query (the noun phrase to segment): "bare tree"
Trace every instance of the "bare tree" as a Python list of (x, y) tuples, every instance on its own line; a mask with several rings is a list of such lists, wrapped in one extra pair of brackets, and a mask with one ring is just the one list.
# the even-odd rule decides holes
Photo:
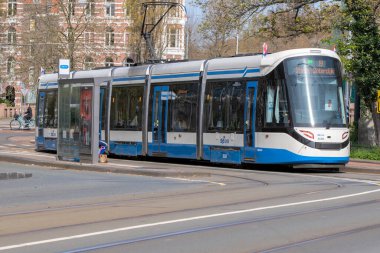
[[(236, 31), (243, 35), (240, 40), (253, 38), (256, 41), (258, 36), (266, 40), (279, 41), (289, 41), (294, 40), (301, 41), (307, 36), (315, 39), (309, 41), (311, 45), (320, 44), (322, 39), (328, 37), (333, 27), (331, 24), (337, 10), (339, 10), (340, 1), (302, 0), (296, 1), (268, 0), (264, 1), (260, 0), (218, 0), (214, 1), (206, 0), (198, 0), (197, 3), (202, 9), (205, 15), (205, 18), (201, 26), (204, 39), (213, 45), (214, 55), (220, 55), (231, 54), (231, 50), (229, 46), (236, 35)], [(277, 45), (283, 45), (283, 42)]]
[(141, 0), (126, 0), (125, 3), (126, 7), (129, 11), (133, 22), (130, 27), (131, 34), (130, 41), (130, 47), (136, 54), (137, 61), (144, 62), (150, 58), (149, 53), (148, 46), (142, 36), (142, 33), (150, 31), (152, 46), (158, 58), (161, 59), (169, 43), (168, 35), (169, 21), (170, 19), (179, 15), (183, 15), (183, 10), (179, 4), (172, 8), (171, 7), (171, 3), (179, 3), (183, 2), (179, 0), (165, 1), (150, 1), (152, 2)]

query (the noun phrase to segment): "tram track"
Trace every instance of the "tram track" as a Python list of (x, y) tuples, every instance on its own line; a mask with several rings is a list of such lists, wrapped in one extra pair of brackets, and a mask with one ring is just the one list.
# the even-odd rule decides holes
[[(101, 224), (105, 222), (118, 222), (138, 219), (157, 218), (163, 215), (172, 215), (174, 216), (182, 213), (201, 212), (214, 209), (233, 209), (240, 205), (253, 205), (265, 201), (273, 201), (288, 198), (292, 198), (302, 196), (306, 196), (311, 193), (316, 194), (315, 190), (306, 192), (277, 196), (266, 198), (250, 198), (239, 201), (235, 201), (227, 203), (202, 206), (191, 208), (185, 208), (160, 212), (148, 213), (140, 215), (135, 215), (127, 217), (120, 217), (104, 219), (87, 222), (86, 221), (62, 226), (58, 224), (47, 228), (35, 229), (29, 229), (22, 232), (8, 233), (7, 236), (18, 235), (25, 233), (36, 232), (45, 232), (51, 229), (76, 228), (74, 227)], [(55, 215), (60, 212), (68, 213), (73, 212), (77, 213), (84, 212), (88, 214), (91, 212), (90, 208), (97, 207), (97, 209), (101, 207), (111, 213), (113, 209), (124, 209), (127, 211), (130, 206), (143, 206), (148, 204), (152, 204), (152, 201), (162, 202), (165, 201), (173, 200), (173, 198), (184, 198), (188, 199), (191, 196), (196, 197), (200, 194), (205, 194), (205, 191), (199, 191), (188, 193), (167, 195), (159, 197), (155, 196), (144, 198), (129, 200), (125, 201), (121, 200), (117, 200), (109, 202), (96, 203), (80, 205), (74, 205), (55, 208), (48, 208), (37, 210), (21, 212), (16, 212), (0, 215), (0, 219), (12, 217), (14, 219), (22, 219), (30, 215), (34, 216), (37, 214), (45, 217), (49, 215)], [(240, 191), (248, 188), (247, 187), (239, 187), (232, 189), (224, 189), (227, 191)], [(334, 186), (317, 191), (320, 193), (338, 188), (340, 187)], [(219, 190), (208, 191), (208, 193), (220, 192)], [(59, 215), (64, 215), (63, 213)]]
[(265, 253), (280, 252), (283, 250), (285, 250), (300, 246), (303, 246), (310, 243), (316, 242), (320, 242), (326, 240), (339, 238), (340, 237), (371, 230), (380, 229), (380, 224), (372, 224), (374, 225), (365, 226), (339, 232), (318, 237), (300, 241), (288, 244), (273, 248), (267, 250), (259, 251), (259, 253)]
[[(244, 190), (250, 187), (250, 185), (240, 186), (233, 186), (239, 183), (232, 184), (229, 184), (229, 188), (218, 188), (180, 193), (158, 196), (156, 195), (137, 199), (135, 195), (132, 199), (124, 199), (122, 198), (112, 201), (83, 204), (76, 204), (59, 207), (53, 207), (49, 206), (48, 208), (28, 211), (22, 211), (3, 213), (0, 212), (0, 218), (11, 216), (20, 215), (36, 214), (37, 213), (54, 212), (64, 210), (77, 209), (102, 206), (105, 207), (109, 206), (110, 207), (117, 206), (119, 207), (123, 205), (128, 206), (137, 202), (141, 204), (155, 200), (159, 201), (176, 198), (186, 198), (202, 194), (221, 193), (226, 192), (233, 193), (233, 191), (239, 191)], [(257, 202), (274, 200), (305, 195), (321, 193), (344, 187), (342, 184), (328, 181), (336, 187), (331, 187), (321, 190), (290, 194), (266, 198), (244, 200), (230, 203), (229, 205), (237, 205), (246, 203), (253, 204)], [(215, 175), (231, 178), (242, 179), (252, 182), (259, 182), (265, 186), (274, 185), (287, 185), (290, 183), (273, 184), (260, 180), (254, 180), (248, 177), (234, 176), (222, 174), (212, 174)], [(190, 211), (199, 210), (196, 208), (194, 209), (184, 209), (178, 211)], [(213, 209), (221, 206), (221, 205), (208, 206)], [(299, 184), (299, 182), (294, 182), (290, 184)], [(308, 184), (312, 182), (304, 182)], [(133, 217), (137, 219), (141, 217)]]
[[(197, 227), (184, 230), (168, 232), (161, 234), (141, 237), (119, 241), (95, 245), (88, 247), (74, 249), (64, 252), (69, 253), (73, 253), (86, 252), (94, 250), (104, 250), (106, 249), (111, 250), (111, 248), (149, 241), (190, 234), (214, 230), (223, 229), (236, 226), (247, 225), (255, 223), (265, 222), (294, 217), (301, 215), (306, 215), (343, 209), (367, 205), (380, 203), (380, 200), (374, 200), (370, 201), (367, 201), (336, 206), (323, 208), (316, 208), (309, 210), (296, 212), (257, 218), (253, 219), (244, 220), (201, 227)], [(265, 250), (256, 251), (254, 252), (267, 253), (274, 252), (308, 243), (311, 242), (318, 241), (362, 231), (380, 228), (380, 224), (376, 224), (369, 226), (361, 227), (332, 234), (295, 242)]]

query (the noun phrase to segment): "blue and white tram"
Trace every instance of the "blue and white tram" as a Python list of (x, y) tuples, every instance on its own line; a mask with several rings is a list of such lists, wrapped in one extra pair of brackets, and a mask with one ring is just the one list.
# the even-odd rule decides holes
[(341, 63), (335, 52), (322, 49), (296, 49), (270, 54), (264, 57), (260, 55), (212, 59), (211, 60), (170, 63), (117, 68), (112, 71), (112, 79), (108, 95), (104, 97), (104, 109), (109, 113), (103, 113), (103, 125), (101, 138), (109, 143), (110, 153), (116, 155), (182, 158), (204, 160), (216, 163), (233, 163), (280, 164), (296, 166), (316, 165), (321, 166), (341, 166), (349, 161), (349, 133), (343, 100)]

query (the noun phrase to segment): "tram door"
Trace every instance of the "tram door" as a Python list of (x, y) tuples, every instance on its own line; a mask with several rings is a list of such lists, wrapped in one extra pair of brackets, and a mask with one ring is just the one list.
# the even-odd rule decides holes
[(153, 141), (154, 147), (152, 151), (159, 152), (164, 152), (167, 151), (163, 149), (162, 144), (166, 143), (167, 123), (168, 100), (169, 98), (169, 86), (160, 86), (154, 88), (153, 104), (152, 117), (152, 127)]
[(255, 121), (256, 107), (257, 85), (258, 81), (251, 81), (247, 83), (246, 97), (245, 110), (245, 139), (244, 143), (245, 149), (244, 154), (245, 152), (244, 159), (247, 161), (255, 161)]

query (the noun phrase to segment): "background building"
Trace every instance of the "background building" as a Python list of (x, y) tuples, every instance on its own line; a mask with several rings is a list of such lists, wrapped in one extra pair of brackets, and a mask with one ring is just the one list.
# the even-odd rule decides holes
[[(41, 72), (56, 72), (58, 68), (58, 59), (63, 58), (70, 59), (72, 70), (87, 69), (110, 66), (121, 66), (144, 61), (146, 54), (145, 43), (140, 37), (141, 25), (138, 20), (134, 20), (135, 15), (131, 15), (131, 10), (141, 9), (141, 3), (137, 3), (134, 9), (126, 0), (29, 0), (24, 1), (16, 0), (6, 0), (1, 2), (0, 37), (0, 98), (11, 102), (15, 107), (20, 107), (23, 102), (33, 102), (38, 77)], [(186, 16), (182, 8), (174, 8), (160, 25), (160, 35), (154, 38), (157, 54), (163, 59), (173, 59), (180, 60), (185, 58), (185, 28)], [(184, 5), (184, 0), (177, 1)]]

